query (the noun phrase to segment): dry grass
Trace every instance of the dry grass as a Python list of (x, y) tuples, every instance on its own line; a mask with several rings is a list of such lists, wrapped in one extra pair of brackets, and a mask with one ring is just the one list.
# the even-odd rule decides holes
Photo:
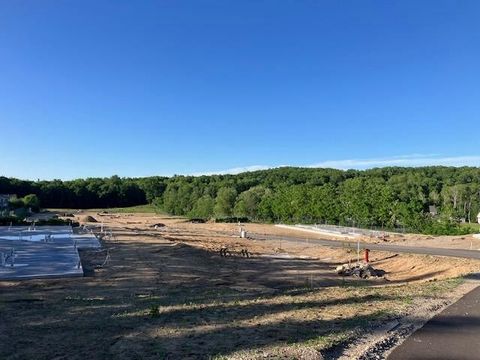
[[(448, 296), (459, 281), (446, 279), (459, 274), (449, 268), (454, 264), (464, 272), (472, 271), (479, 263), (457, 260), (377, 253), (373, 256), (377, 265), (389, 272), (389, 282), (339, 279), (332, 271), (335, 264), (345, 261), (353, 256), (349, 249), (318, 248), (304, 244), (255, 243), (231, 237), (236, 226), (224, 224), (191, 224), (179, 219), (147, 214), (113, 214), (97, 219), (115, 230), (116, 239), (105, 243), (110, 250), (111, 260), (104, 269), (96, 270), (95, 276), (68, 280), (42, 280), (0, 283), (0, 359), (193, 359), (312, 358), (346, 341), (363, 329), (408, 312), (420, 303)], [(238, 256), (221, 258), (216, 250), (226, 245), (234, 252), (247, 247), (255, 256), (249, 259)], [(149, 225), (164, 222), (167, 227), (157, 230)], [(254, 225), (268, 233), (270, 226)], [(431, 281), (433, 277), (446, 280)], [(403, 284), (407, 279), (415, 282)]]

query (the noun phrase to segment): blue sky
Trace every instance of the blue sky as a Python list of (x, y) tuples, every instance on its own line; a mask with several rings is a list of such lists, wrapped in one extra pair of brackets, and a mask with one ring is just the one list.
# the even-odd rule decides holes
[(0, 0), (0, 175), (33, 179), (72, 178), (92, 176), (138, 176), (230, 172), (284, 165), (356, 168), (390, 165), (414, 166), (432, 164), (479, 166), (480, 72), (480, 1), (312, 1), (275, 0), (267, 1), (100, 1)]

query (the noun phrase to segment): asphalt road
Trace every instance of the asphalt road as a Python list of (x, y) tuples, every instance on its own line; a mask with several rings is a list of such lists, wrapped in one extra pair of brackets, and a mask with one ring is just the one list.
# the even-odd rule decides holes
[(459, 300), (434, 317), (421, 328), (409, 337), (398, 347), (394, 350), (388, 358), (388, 360), (431, 360), (449, 360), (458, 359), (467, 360), (480, 359), (480, 287), (477, 287)]
[[(480, 250), (449, 249), (443, 248), (425, 247), (409, 246), (389, 244), (379, 243), (366, 243), (360, 242), (360, 249), (366, 249), (399, 253), (407, 253), (428, 255), (454, 257), (461, 258), (480, 259)], [(302, 242), (312, 244), (316, 244), (336, 248), (341, 248), (350, 247), (356, 250), (358, 242), (352, 241), (319, 239), (297, 236), (285, 236), (249, 234), (248, 236), (256, 240), (267, 240), (284, 241), (296, 243)], [(480, 352), (478, 358), (480, 360)]]

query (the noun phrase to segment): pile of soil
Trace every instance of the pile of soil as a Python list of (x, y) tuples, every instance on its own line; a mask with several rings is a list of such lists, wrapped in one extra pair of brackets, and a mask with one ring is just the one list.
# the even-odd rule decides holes
[(158, 223), (150, 225), (151, 228), (161, 228), (166, 226), (165, 224), (161, 223)]
[(95, 218), (89, 215), (85, 216), (84, 216), (80, 218), (80, 221), (83, 222), (90, 222), (94, 223), (98, 222)]

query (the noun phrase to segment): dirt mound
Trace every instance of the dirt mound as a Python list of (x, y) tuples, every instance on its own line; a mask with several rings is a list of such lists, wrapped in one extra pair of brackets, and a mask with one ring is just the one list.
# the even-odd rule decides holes
[(206, 223), (206, 220), (205, 219), (197, 218), (190, 218), (188, 222), (195, 224), (201, 224)]
[(89, 215), (85, 216), (83, 216), (78, 219), (82, 222), (90, 222), (94, 223), (98, 222), (95, 218)]
[(375, 269), (369, 264), (361, 263), (359, 264), (353, 264), (355, 265), (347, 264), (341, 265), (336, 268), (337, 274), (343, 276), (353, 276), (358, 277), (363, 279), (367, 279), (373, 277), (380, 277), (384, 276), (386, 272), (380, 269)]
[(165, 224), (161, 223), (155, 223), (157, 224), (153, 224), (149, 226), (149, 227), (157, 229), (157, 228), (161, 228), (166, 226)]

